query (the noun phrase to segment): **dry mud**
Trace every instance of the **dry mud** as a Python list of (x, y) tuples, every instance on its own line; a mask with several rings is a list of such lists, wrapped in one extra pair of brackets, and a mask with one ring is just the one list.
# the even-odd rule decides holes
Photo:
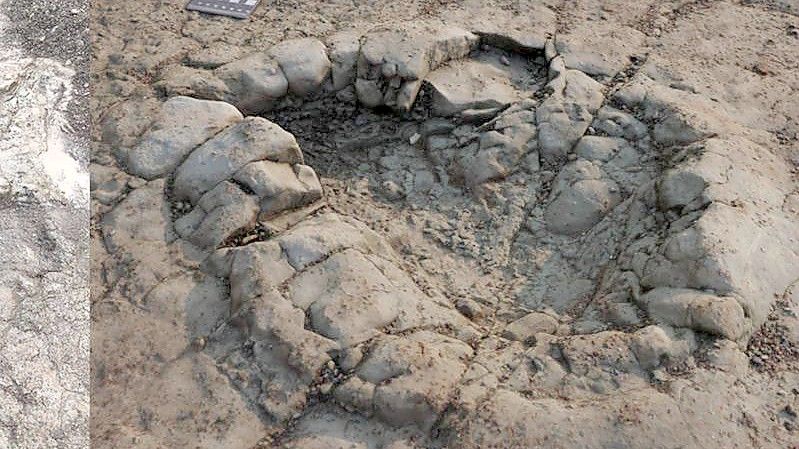
[(799, 198), (798, 179), (799, 62), (796, 5), (790, 2), (369, 2), (274, 2), (243, 22), (183, 11), (181, 2), (99, 3), (94, 7), (92, 225), (92, 438), (95, 447), (305, 448), (689, 448), (792, 447), (799, 438)]

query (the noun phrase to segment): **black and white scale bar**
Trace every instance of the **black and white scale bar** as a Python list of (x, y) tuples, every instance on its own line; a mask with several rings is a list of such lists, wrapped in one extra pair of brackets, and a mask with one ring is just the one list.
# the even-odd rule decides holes
[(206, 13), (221, 15), (244, 19), (249, 17), (257, 6), (260, 0), (191, 0), (186, 7), (189, 10), (194, 10)]

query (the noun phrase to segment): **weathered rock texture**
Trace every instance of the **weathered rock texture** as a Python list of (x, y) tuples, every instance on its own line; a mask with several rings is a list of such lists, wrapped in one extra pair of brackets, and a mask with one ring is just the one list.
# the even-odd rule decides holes
[[(37, 48), (30, 35), (42, 31), (39, 25), (49, 19), (29, 19), (12, 24), (6, 15), (12, 3), (3, 0), (0, 4), (0, 447), (11, 449), (37, 449), (54, 448), (81, 449), (89, 447), (89, 326), (89, 200), (88, 145), (76, 129), (87, 120), (78, 112), (87, 105), (72, 82), (84, 68), (77, 59), (68, 65), (60, 55), (57, 59), (43, 56), (55, 50)], [(80, 46), (80, 38), (74, 30), (63, 30), (55, 34), (71, 41), (57, 46), (64, 51)], [(75, 1), (53, 6), (56, 18), (68, 15), (64, 8), (77, 6)], [(45, 2), (31, 2), (28, 6), (33, 11), (51, 7)], [(78, 22), (86, 10), (77, 10), (70, 22)], [(20, 37), (18, 27), (28, 34)]]
[[(589, 48), (566, 32), (561, 40), (555, 11), (537, 4), (524, 14), (492, 9), (493, 17), (471, 15), (485, 9), (472, 5), (452, 13), (452, 21), (428, 20), (340, 32), (323, 40), (293, 39), (198, 71), (202, 84), (169, 79), (176, 70), (166, 70), (158, 88), (177, 95), (160, 104), (137, 98), (112, 108), (101, 128), (114, 156), (105, 158), (97, 238), (102, 244), (105, 291), (97, 293), (98, 407), (109, 409), (121, 388), (131, 392), (112, 416), (95, 421), (104, 447), (153, 446), (328, 448), (701, 447), (778, 447), (792, 438), (792, 418), (763, 410), (778, 393), (747, 394), (759, 382), (742, 351), (758, 342), (775, 308), (794, 309), (788, 291), (799, 276), (795, 170), (767, 134), (736, 120), (717, 102), (664, 81), (655, 68), (630, 59), (637, 47)], [(204, 114), (178, 130), (163, 111), (193, 101)], [(162, 150), (175, 157), (164, 171), (147, 177), (131, 168)], [(796, 379), (793, 341), (786, 337), (780, 358), (787, 379)], [(156, 111), (150, 124), (123, 117), (135, 108)], [(112, 356), (115, 346), (141, 348), (131, 356)], [(624, 29), (631, 42), (640, 42), (640, 32)], [(249, 117), (236, 116), (220, 99), (232, 104)], [(768, 436), (750, 433), (751, 427), (775, 430)], [(767, 426), (772, 415), (783, 424), (780, 431)], [(532, 12), (541, 28), (528, 30)], [(176, 138), (158, 144), (163, 133), (174, 133)], [(125, 179), (127, 189), (110, 188)]]

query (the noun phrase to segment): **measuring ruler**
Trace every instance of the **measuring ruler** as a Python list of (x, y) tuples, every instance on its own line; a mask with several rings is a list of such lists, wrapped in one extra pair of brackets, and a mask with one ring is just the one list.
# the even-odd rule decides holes
[(189, 10), (194, 10), (206, 13), (221, 15), (244, 19), (249, 17), (257, 6), (260, 0), (191, 0), (186, 7)]

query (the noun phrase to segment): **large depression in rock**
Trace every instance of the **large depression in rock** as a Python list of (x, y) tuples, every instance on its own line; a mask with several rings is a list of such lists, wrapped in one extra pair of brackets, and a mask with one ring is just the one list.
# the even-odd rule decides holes
[[(102, 129), (125, 173), (109, 171), (94, 193), (110, 205), (118, 201), (122, 184), (136, 186), (103, 219), (105, 247), (126, 254), (127, 278), (116, 288), (143, 289), (142, 309), (157, 308), (178, 321), (194, 367), (204, 380), (214, 371), (226, 381), (190, 388), (211, 388), (224, 409), (241, 417), (215, 432), (230, 447), (250, 447), (253, 425), (266, 447), (315, 448), (349, 444), (357, 448), (452, 447), (532, 447), (555, 435), (563, 445), (588, 446), (593, 434), (613, 430), (632, 448), (686, 425), (675, 398), (657, 389), (659, 379), (695, 363), (700, 353), (705, 363), (722, 360), (735, 345), (744, 345), (767, 317), (776, 289), (784, 289), (797, 274), (795, 266), (765, 267), (750, 260), (764, 250), (790, 261), (798, 251), (791, 217), (782, 207), (792, 181), (776, 163), (744, 156), (757, 147), (707, 99), (656, 83), (629, 64), (623, 78), (585, 72), (551, 40), (490, 28), (419, 22), (337, 34), (325, 41), (297, 38), (211, 69), (171, 66), (156, 83), (166, 100), (122, 103), (109, 113)], [(622, 415), (633, 405), (639, 410), (636, 428), (616, 428), (607, 415)], [(136, 110), (153, 112), (153, 123), (138, 122)], [(673, 435), (674, 444), (693, 445), (696, 437)], [(219, 419), (217, 410), (200, 410), (207, 419)], [(182, 411), (160, 409), (165, 421)], [(173, 347), (176, 361), (187, 355)], [(577, 415), (580, 426), (564, 424)]]

